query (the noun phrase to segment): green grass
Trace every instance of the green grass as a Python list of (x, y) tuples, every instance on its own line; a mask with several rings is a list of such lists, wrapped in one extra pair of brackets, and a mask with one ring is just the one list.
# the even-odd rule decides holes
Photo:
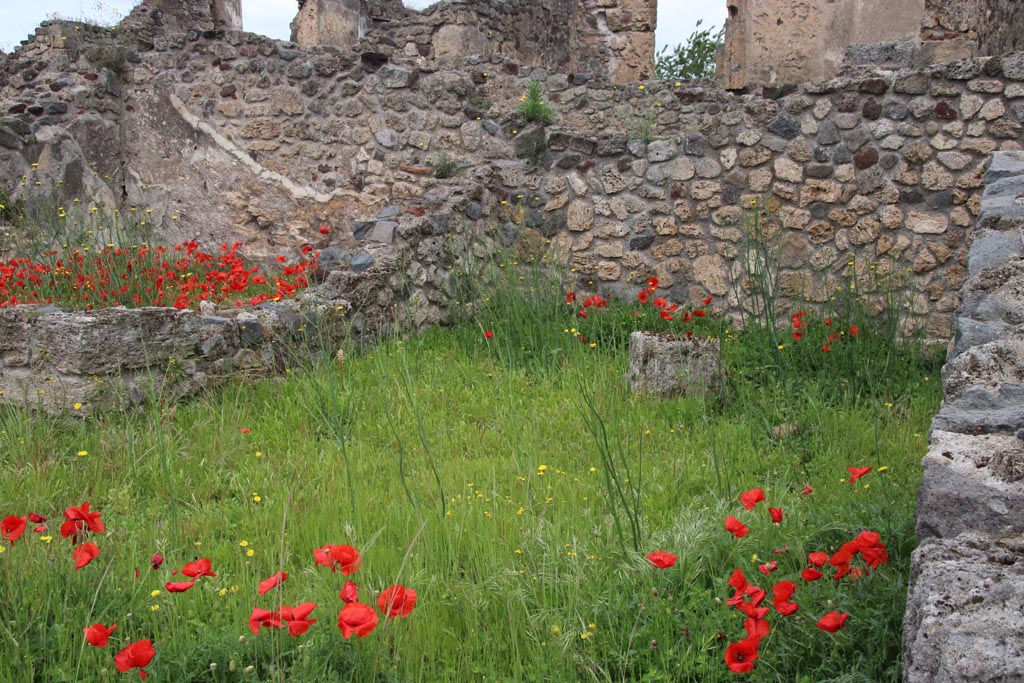
[[(857, 342), (823, 355), (816, 344), (773, 351), (756, 331), (728, 334), (723, 353), (733, 379), (723, 401), (632, 397), (625, 385), (625, 332), (638, 323), (627, 307), (613, 306), (583, 320), (537, 285), (536, 298), (515, 308), (480, 299), (473, 322), (350, 353), (341, 373), (333, 364), (298, 365), (280, 379), (228, 386), (189, 403), (79, 419), (36, 416), (0, 408), (0, 515), (46, 514), (52, 542), (30, 532), (0, 555), (0, 681), (108, 681), (119, 677), (111, 656), (131, 640), (151, 638), (158, 652), (148, 670), (156, 681), (731, 681), (722, 659), (726, 645), (743, 637), (742, 616), (724, 603), (732, 594), (725, 581), (737, 566), (765, 589), (784, 577), (797, 580), (800, 612), (785, 619), (769, 615), (773, 630), (763, 643), (752, 681), (898, 681), (903, 605), (913, 540), (913, 513), (927, 426), (940, 399), (936, 364), (863, 331)], [(343, 576), (314, 565), (313, 547), (350, 543), (363, 553), (363, 566), (353, 577), (367, 605), (392, 582), (415, 588), (420, 600), (409, 618), (383, 622), (368, 638), (345, 641), (336, 626)], [(866, 527), (880, 532), (891, 562), (856, 582), (800, 582), (807, 552), (834, 549)], [(87, 500), (102, 513), (108, 529), (96, 539), (101, 557), (75, 573), (69, 541), (57, 533), (64, 508)], [(254, 637), (246, 625), (252, 608), (315, 601), (318, 623), (298, 639), (271, 628)], [(601, 452), (584, 418), (589, 401), (606, 427), (608, 443), (636, 495), (610, 505)], [(167, 594), (170, 570), (199, 557), (211, 557), (217, 578), (204, 577), (187, 593)], [(772, 526), (764, 504), (747, 513), (737, 502), (738, 492), (760, 486), (786, 519)], [(119, 624), (104, 651), (86, 645), (80, 629), (95, 622)], [(831, 608), (851, 613), (845, 630), (827, 635), (814, 625)], [(281, 568), (290, 574), (282, 588), (259, 598), (255, 585)], [(655, 548), (679, 555), (677, 566), (657, 571), (643, 557)], [(751, 534), (737, 541), (721, 527), (727, 514), (749, 523)], [(778, 560), (780, 570), (767, 579), (757, 572), (753, 556)], [(845, 483), (847, 465), (877, 469), (854, 485)], [(627, 507), (637, 519), (641, 550), (637, 553), (625, 518)], [(771, 431), (782, 422), (794, 424), (796, 433), (780, 440)], [(154, 551), (168, 558), (159, 572), (148, 567)], [(600, 340), (593, 350), (566, 329)]]

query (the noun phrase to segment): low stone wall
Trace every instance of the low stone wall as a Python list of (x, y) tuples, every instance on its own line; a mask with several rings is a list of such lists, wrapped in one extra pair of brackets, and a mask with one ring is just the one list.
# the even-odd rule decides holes
[(314, 352), (323, 352), (322, 344), (341, 339), (360, 318), (353, 319), (347, 301), (323, 299), (308, 293), (304, 300), (265, 304), (254, 309), (215, 309), (212, 305), (204, 312), (154, 307), (132, 309), (115, 308), (92, 311), (67, 311), (54, 306), (32, 305), (0, 308), (0, 402), (51, 413), (86, 414), (99, 410), (133, 406), (153, 397), (176, 400), (228, 380), (277, 374)]
[[(749, 300), (743, 261), (745, 207), (756, 197), (772, 198), (779, 208), (770, 218), (782, 244), (779, 300), (791, 306), (828, 302), (853, 277), (875, 311), (885, 305), (883, 296), (864, 287), (880, 277), (901, 283), (913, 322), (931, 339), (948, 339), (965, 272), (967, 241), (979, 209), (984, 161), (993, 150), (1020, 150), (1024, 103), (1024, 52), (903, 71), (873, 70), (826, 82), (739, 96), (693, 84), (654, 81), (615, 86), (586, 72), (562, 73), (521, 65), (501, 55), (439, 61), (405, 55), (397, 45), (365, 53), (299, 46), (240, 32), (165, 33), (141, 8), (119, 36), (67, 23), (48, 24), (4, 63), (0, 89), (0, 177), (25, 193), (56, 187), (151, 209), (165, 241), (243, 241), (249, 258), (268, 260), (306, 245), (343, 248), (361, 263), (397, 263), (386, 298), (414, 304), (412, 316), (426, 323), (445, 320), (455, 277), (506, 247), (574, 269), (575, 289), (632, 298), (638, 284), (655, 275), (677, 302), (714, 295), (723, 312), (735, 315)], [(542, 80), (558, 121), (546, 128), (528, 125), (516, 111), (527, 81)]]
[(918, 546), (913, 555), (904, 634), (905, 683), (974, 683), (1024, 680), (1024, 412), (1024, 153), (995, 153), (989, 165), (978, 224), (968, 255), (967, 277), (962, 289), (963, 302), (955, 315), (956, 334), (943, 373), (944, 403), (933, 421), (917, 509)]

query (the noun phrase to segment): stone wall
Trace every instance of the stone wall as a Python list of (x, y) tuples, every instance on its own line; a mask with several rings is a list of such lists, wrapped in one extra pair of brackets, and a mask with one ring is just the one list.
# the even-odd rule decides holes
[(1024, 24), (1024, 4), (1016, 0), (981, 0), (981, 10), (978, 17), (979, 50), (982, 55), (997, 55), (1024, 49), (1024, 33), (1021, 29)]
[(211, 305), (204, 313), (169, 308), (105, 309), (91, 312), (62, 310), (56, 307), (27, 305), (0, 309), (0, 402), (52, 413), (84, 415), (92, 412), (134, 406), (154, 397), (173, 401), (231, 380), (275, 375), (308, 359), (311, 353), (334, 352), (335, 348), (320, 348), (325, 341), (336, 342), (353, 330), (358, 333), (363, 322), (362, 316), (353, 316), (346, 300), (329, 300), (310, 292), (300, 300), (262, 305), (252, 310), (229, 309), (217, 310)]
[(873, 65), (894, 68), (913, 68), (981, 55), (994, 56), (1024, 48), (1024, 13), (1019, 2), (1008, 0), (857, 0), (842, 2), (827, 0), (729, 0), (724, 49), (720, 52), (717, 72), (720, 85), (728, 90), (833, 78), (846, 66)]
[(918, 500), (917, 521), (918, 546), (912, 557), (911, 580), (904, 630), (905, 683), (974, 683), (1024, 680), (1024, 484), (1024, 198), (1024, 153), (995, 153), (986, 175), (986, 187), (977, 227), (969, 252), (961, 305), (955, 316), (956, 332), (943, 373), (944, 405), (933, 420)]
[(417, 59), (421, 64), (454, 57), (479, 56), (488, 59), (497, 54), (522, 65), (541, 66), (563, 72), (587, 72), (596, 78), (624, 83), (653, 77), (656, 2), (652, 0), (603, 0), (599, 2), (572, 0), (541, 2), (534, 0), (445, 0), (420, 11), (402, 8), (400, 3), (358, 0), (307, 0), (292, 25), (292, 39), (305, 46), (325, 45)]
[[(1024, 111), (1024, 54), (969, 60), (919, 70), (877, 71), (755, 97), (659, 81), (615, 86), (583, 74), (533, 68), (502, 57), (451, 59), (444, 66), (402, 55), (299, 47), (245, 33), (166, 33), (146, 24), (140, 11), (137, 28), (118, 35), (127, 50), (121, 63), (104, 66), (89, 56), (112, 36), (68, 23), (50, 23), (8, 60), (0, 80), (0, 175), (24, 194), (61, 184), (92, 196), (149, 208), (168, 240), (245, 241), (247, 256), (266, 260), (309, 244), (343, 250), (338, 267), (383, 267), (388, 285), (354, 301), (391, 316), (398, 301), (410, 302), (417, 324), (443, 320), (452, 297), (452, 273), (466, 271), (504, 245), (575, 269), (576, 288), (631, 298), (638, 283), (655, 274), (680, 303), (714, 295), (725, 312), (735, 314), (747, 300), (742, 262), (744, 209), (754, 197), (773, 197), (782, 251), (781, 297), (794, 305), (827, 301), (846, 283), (851, 259), (861, 286), (881, 277), (905, 278), (908, 306), (929, 338), (947, 339), (965, 272), (967, 240), (979, 207), (984, 159), (993, 151), (1019, 149)], [(542, 81), (558, 120), (548, 129), (526, 124), (515, 110), (528, 80)], [(865, 292), (876, 310), (885, 305), (879, 293)], [(453, 178), (437, 178), (436, 170), (447, 165)]]

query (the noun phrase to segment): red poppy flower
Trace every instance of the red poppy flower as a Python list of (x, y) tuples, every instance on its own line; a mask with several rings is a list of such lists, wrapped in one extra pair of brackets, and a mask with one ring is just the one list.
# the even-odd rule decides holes
[(808, 554), (808, 560), (810, 564), (816, 567), (821, 567), (828, 561), (829, 557), (828, 553), (820, 552), (813, 552)]
[(798, 331), (794, 331), (792, 334), (792, 338), (796, 341), (798, 341), (802, 339), (802, 333)]
[(822, 352), (830, 352), (830, 346), (827, 344), (822, 344), (821, 349)]
[(338, 596), (346, 603), (358, 602), (358, 588), (354, 581), (347, 580)]
[(211, 560), (207, 558), (202, 558), (195, 561), (187, 563), (181, 568), (181, 574), (187, 577), (194, 578), (198, 578), (203, 576), (216, 577), (218, 574), (211, 572)]
[(777, 569), (778, 565), (777, 561), (773, 561), (768, 563), (764, 563), (758, 566), (758, 569), (762, 574), (767, 575), (771, 573)]
[(399, 617), (408, 617), (416, 604), (417, 596), (415, 590), (397, 584), (389, 587), (382, 592), (378, 598), (378, 610), (389, 618)]
[(748, 636), (755, 636), (761, 638), (766, 637), (770, 632), (770, 626), (767, 620), (759, 618), (747, 617), (744, 621), (744, 629), (748, 634)]
[(783, 512), (782, 508), (773, 508), (769, 507), (769, 514), (772, 522), (777, 524), (782, 522), (783, 518)]
[(805, 496), (809, 495), (813, 492), (813, 488), (809, 485), (805, 485), (802, 490), (800, 494), (801, 496)]
[(294, 607), (282, 606), (278, 613), (281, 620), (288, 623), (289, 635), (295, 637), (306, 633), (310, 625), (317, 623), (317, 619), (308, 619), (309, 614), (315, 609), (317, 605), (311, 602), (306, 602)]
[(70, 506), (64, 512), (66, 520), (61, 527), (61, 537), (72, 537), (72, 542), (77, 544), (79, 532), (84, 528), (95, 533), (101, 533), (105, 531), (105, 526), (101, 518), (101, 513), (90, 511), (90, 505), (87, 501), (78, 506)]
[(831, 324), (831, 319), (830, 317), (826, 317), (825, 319), (825, 323), (826, 327), (829, 327)]
[(6, 539), (13, 544), (16, 540), (22, 537), (26, 530), (28, 518), (11, 515), (4, 518), (0, 523), (0, 532), (2, 532), (2, 537)]
[(87, 542), (75, 547), (72, 556), (74, 560), (76, 571), (88, 565), (94, 559), (100, 555), (100, 549), (94, 542)]
[(640, 303), (648, 303), (650, 295), (648, 290), (640, 290), (637, 295), (637, 298)]
[(712, 302), (714, 297), (712, 296), (707, 296), (703, 301), (702, 305), (706, 306)]
[(664, 569), (674, 566), (677, 560), (677, 556), (663, 551), (653, 551), (647, 555), (647, 559), (656, 567), (660, 569)]
[(309, 254), (312, 250), (313, 249), (312, 245), (306, 244), (300, 250), (303, 255), (305, 255)]
[(88, 643), (96, 647), (100, 648), (104, 647), (108, 644), (109, 636), (117, 627), (116, 623), (107, 628), (101, 623), (97, 623), (82, 629)]
[(492, 330), (486, 330), (484, 333), (485, 339), (490, 340), (492, 339), (494, 335)]
[(258, 594), (262, 595), (283, 583), (287, 578), (287, 573), (283, 571), (278, 571), (272, 576), (260, 582), (258, 589)]
[(778, 613), (782, 616), (790, 616), (799, 610), (799, 606), (797, 603), (786, 601), (778, 601), (772, 603)]
[(570, 291), (566, 293), (566, 303), (572, 303), (576, 301), (577, 297), (575, 293)]
[(320, 227), (319, 225), (319, 233), (322, 235), (327, 235), (330, 233), (330, 229), (326, 226), (325, 225), (321, 225)]
[(739, 539), (743, 537), (748, 533), (749, 528), (733, 516), (726, 517), (724, 524), (726, 529)]
[(833, 633), (843, 628), (849, 615), (835, 610), (822, 617), (817, 623), (818, 628)]
[(730, 577), (727, 583), (737, 591), (740, 592), (744, 590), (748, 584), (743, 572), (738, 567)]
[(587, 318), (587, 313), (585, 309), (580, 309), (577, 313), (578, 317), (583, 318)]
[(324, 547), (313, 551), (318, 565), (327, 566), (334, 572), (340, 570), (343, 575), (349, 576), (359, 569), (362, 561), (361, 554), (356, 549), (349, 545), (325, 545)]
[(804, 581), (809, 582), (813, 582), (818, 580), (822, 578), (823, 574), (819, 570), (812, 567), (809, 567), (801, 571), (801, 577)]
[(796, 612), (799, 608), (797, 604), (789, 601), (796, 589), (796, 584), (788, 580), (780, 582), (773, 587), (773, 598), (772, 603), (778, 613), (783, 616), (789, 616)]
[(247, 434), (251, 433), (251, 429), (249, 428), (241, 428), (239, 432), (243, 434)]
[(139, 672), (140, 680), (145, 680), (148, 675), (144, 669), (150, 662), (155, 655), (155, 650), (150, 640), (141, 640), (132, 643), (121, 650), (114, 658), (115, 664), (120, 672), (124, 673), (134, 668), (138, 668)]
[(859, 332), (859, 328), (855, 325), (851, 325), (849, 328), (849, 333), (851, 337), (856, 338)]
[(168, 582), (165, 584), (165, 588), (168, 592), (175, 593), (185, 592), (194, 586), (195, 581), (190, 581), (188, 582)]
[(28, 521), (37, 524), (43, 523), (47, 521), (47, 517), (36, 513), (30, 513), (28, 516)]
[(338, 624), (344, 638), (349, 638), (354, 634), (360, 638), (368, 636), (375, 628), (379, 620), (377, 613), (371, 607), (359, 602), (345, 604), (339, 613)]
[(656, 298), (652, 301), (652, 305), (657, 308), (661, 309), (665, 308), (668, 304), (667, 300), (659, 297), (660, 298)]
[(846, 467), (850, 474), (849, 483), (852, 484), (858, 479), (870, 472), (873, 469), (870, 467), (859, 468), (851, 467)]
[(692, 315), (696, 317), (702, 317), (702, 318), (706, 316), (706, 314), (703, 310), (699, 309), (696, 309), (692, 311)]
[(661, 318), (667, 320), (672, 320), (674, 316), (669, 312), (665, 310), (661, 310), (660, 313)]
[(260, 627), (265, 627), (282, 628), (283, 624), (277, 612), (254, 607), (253, 611), (248, 621), (249, 627), (255, 636), (258, 634)]
[(659, 281), (657, 277), (652, 277), (648, 279), (647, 285), (649, 290), (653, 292), (657, 289), (659, 285)]
[(154, 553), (150, 560), (151, 566), (153, 570), (158, 570), (162, 565), (164, 561), (164, 557), (158, 553)]
[(724, 660), (730, 670), (735, 673), (746, 673), (752, 671), (754, 667), (754, 663), (758, 658), (758, 649), (760, 642), (760, 638), (756, 636), (749, 636), (745, 639), (736, 643), (731, 643), (725, 650)]
[(757, 503), (765, 500), (764, 491), (762, 488), (757, 488), (741, 493), (739, 497), (741, 503), (746, 510), (751, 510), (755, 507)]

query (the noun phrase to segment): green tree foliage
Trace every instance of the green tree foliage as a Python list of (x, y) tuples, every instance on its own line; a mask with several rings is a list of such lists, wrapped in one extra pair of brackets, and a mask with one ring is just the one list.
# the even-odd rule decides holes
[(717, 49), (723, 42), (724, 27), (715, 32), (714, 27), (700, 29), (702, 21), (698, 21), (695, 30), (689, 37), (686, 43), (678, 44), (673, 48), (666, 46), (656, 55), (655, 68), (657, 77), (661, 79), (689, 79), (696, 78), (715, 79), (715, 61)]

